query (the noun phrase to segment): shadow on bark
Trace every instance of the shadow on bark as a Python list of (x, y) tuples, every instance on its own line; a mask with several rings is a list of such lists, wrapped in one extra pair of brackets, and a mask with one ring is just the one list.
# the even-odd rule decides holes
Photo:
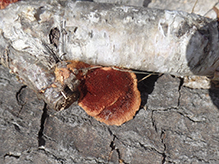
[[(138, 84), (138, 88), (141, 94), (141, 107), (144, 107), (147, 103), (148, 95), (152, 93), (153, 92), (155, 83), (159, 77), (159, 75), (153, 75), (149, 77), (144, 80), (139, 82)], [(145, 77), (147, 75), (143, 74), (137, 74), (137, 77), (138, 81)]]
[(211, 87), (209, 90), (209, 94), (211, 98), (213, 104), (219, 109), (219, 88), (217, 88), (213, 85), (215, 84), (212, 84), (214, 82), (211, 82)]
[(38, 137), (38, 147), (43, 146), (45, 146), (45, 140), (43, 136), (44, 125), (47, 118), (48, 118), (47, 109), (47, 104), (46, 103), (44, 104), (43, 113), (41, 119), (40, 132), (39, 130)]
[(148, 6), (151, 2), (153, 0), (144, 0), (143, 5), (143, 7), (148, 7)]

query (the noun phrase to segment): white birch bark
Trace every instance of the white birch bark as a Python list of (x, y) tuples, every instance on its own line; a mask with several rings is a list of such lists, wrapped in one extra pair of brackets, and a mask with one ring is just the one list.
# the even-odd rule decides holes
[(172, 74), (177, 76), (198, 75), (203, 75), (212, 76), (217, 68), (219, 63), (218, 25), (217, 21), (196, 15), (177, 11), (161, 10), (145, 8), (125, 6), (118, 6), (110, 4), (101, 4), (89, 2), (66, 2), (58, 3), (58, 1), (39, 1), (22, 1), (11, 5), (5, 9), (0, 11), (0, 24), (1, 38), (0, 42), (5, 43), (0, 45), (2, 53), (9, 44), (16, 50), (26, 52), (40, 60), (48, 60), (49, 53), (42, 44), (42, 41), (49, 45), (49, 33), (52, 28), (57, 27), (61, 32), (57, 53), (64, 60), (79, 60), (91, 64), (109, 66), (117, 66), (132, 69)]

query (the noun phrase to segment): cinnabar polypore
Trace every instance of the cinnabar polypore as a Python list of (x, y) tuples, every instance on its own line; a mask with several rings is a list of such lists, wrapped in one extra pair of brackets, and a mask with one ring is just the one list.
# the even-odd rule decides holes
[[(140, 93), (137, 87), (137, 82), (136, 75), (132, 72), (121, 69), (116, 70), (110, 67), (93, 66), (79, 61), (66, 61), (58, 64), (54, 72), (56, 76), (56, 82), (60, 83), (63, 87), (64, 85), (70, 86), (69, 82), (73, 84), (76, 79), (80, 81), (80, 84), (78, 84), (78, 89), (80, 93), (80, 97), (78, 103), (86, 112), (87, 114), (108, 125), (120, 125), (127, 121), (131, 120), (139, 109), (141, 101)], [(71, 77), (72, 72), (74, 76)], [(73, 86), (68, 88), (74, 88)]]
[(141, 101), (140, 93), (137, 87), (137, 81), (135, 73), (129, 72), (116, 70), (109, 67), (100, 67), (102, 68), (93, 69), (88, 72), (84, 80), (79, 87), (80, 95), (79, 101), (79, 105), (91, 116), (95, 117), (99, 121), (103, 122), (108, 125), (120, 125), (127, 121), (131, 120), (135, 116), (136, 110), (138, 112)]

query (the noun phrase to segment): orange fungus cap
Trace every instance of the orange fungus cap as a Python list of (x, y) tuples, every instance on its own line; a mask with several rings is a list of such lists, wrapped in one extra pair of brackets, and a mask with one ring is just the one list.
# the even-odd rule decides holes
[(99, 121), (103, 122), (108, 125), (120, 125), (127, 121), (131, 120), (139, 109), (141, 101), (140, 93), (137, 87), (137, 81), (135, 73), (129, 72), (116, 70), (109, 67), (100, 67), (102, 68), (93, 69), (88, 72), (85, 78), (81, 83), (79, 89), (80, 93), (79, 104), (89, 115), (95, 117)]

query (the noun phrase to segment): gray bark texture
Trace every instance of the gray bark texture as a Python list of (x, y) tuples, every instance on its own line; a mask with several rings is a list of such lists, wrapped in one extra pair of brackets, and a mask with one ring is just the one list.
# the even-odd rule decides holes
[[(49, 49), (53, 50), (61, 60), (72, 59), (79, 59), (89, 63), (101, 65), (116, 65), (131, 68), (143, 70), (143, 66), (134, 68), (135, 60), (131, 57), (127, 60), (130, 65), (121, 65), (120, 60), (114, 60), (111, 56), (107, 58), (110, 49), (103, 52), (99, 47), (108, 48), (105, 39), (122, 41), (126, 39), (130, 42), (120, 42), (130, 45), (123, 54), (128, 54), (135, 50), (136, 45), (131, 46), (134, 40), (139, 38), (144, 34), (139, 34), (133, 29), (134, 35), (120, 20), (135, 12), (133, 16), (134, 20), (145, 11), (156, 20), (164, 19), (165, 14), (173, 13), (175, 17), (189, 22), (187, 29), (194, 25), (190, 32), (178, 37), (188, 43), (191, 49), (195, 47), (194, 51), (198, 54), (197, 61), (204, 50), (208, 53), (199, 65), (210, 62), (210, 69), (202, 70), (202, 66), (192, 67), (194, 63), (189, 66), (187, 60), (186, 47), (166, 49), (170, 52), (180, 51), (179, 61), (183, 58), (186, 63), (181, 63), (186, 69), (172, 69), (167, 73), (176, 75), (189, 74), (208, 73), (213, 76), (216, 62), (211, 64), (211, 59), (217, 59), (218, 53), (216, 49), (218, 42), (214, 34), (217, 33), (216, 22), (212, 20), (191, 14), (133, 7), (119, 7), (102, 4), (100, 10), (97, 5), (92, 3), (92, 12), (96, 10), (107, 11), (114, 13), (110, 9), (114, 9), (118, 15), (110, 15), (115, 17), (108, 18), (108, 25), (117, 19), (120, 30), (110, 27), (116, 33), (104, 31), (95, 21), (100, 21), (103, 25), (105, 20), (98, 20), (103, 17), (94, 13), (93, 17), (82, 17), (75, 19), (76, 23), (67, 19), (63, 20), (71, 15), (88, 12), (90, 8), (81, 3), (75, 8), (75, 3), (68, 1), (59, 1), (60, 5), (55, 1), (23, 1), (9, 6), (0, 12), (0, 25), (1, 29), (0, 42), (0, 55), (3, 63), (7, 68), (0, 65), (0, 152), (0, 163), (28, 164), (33, 163), (67, 163), (94, 164), (98, 163), (109, 164), (152, 164), (185, 163), (204, 164), (208, 163), (215, 164), (219, 163), (219, 110), (219, 92), (218, 88), (204, 89), (190, 89), (183, 86), (183, 79), (168, 75), (152, 76), (139, 83), (142, 99), (142, 106), (134, 119), (120, 126), (108, 126), (87, 115), (79, 106), (73, 105), (67, 109), (57, 113), (48, 112), (45, 102), (37, 98), (36, 93), (44, 84), (50, 85), (55, 76), (51, 73), (56, 62)], [(56, 31), (55, 26), (60, 32), (60, 38), (57, 43), (56, 37), (50, 38), (49, 34)], [(152, 6), (153, 2), (137, 1), (139, 6)], [(112, 38), (129, 31), (130, 38)], [(76, 9), (69, 12), (62, 10), (63, 6)], [(144, 26), (149, 26), (139, 21), (136, 30)], [(94, 45), (95, 37), (102, 38), (102, 43), (99, 39), (98, 45)], [(128, 5), (127, 1), (116, 1), (115, 3)], [(150, 43), (150, 39), (146, 37), (139, 43), (146, 42)], [(194, 42), (190, 39), (194, 37), (199, 37)], [(8, 68), (14, 73), (20, 77), (9, 73)], [(18, 79), (29, 86), (18, 83)], [(87, 22), (85, 28), (80, 22)], [(172, 37), (178, 35), (173, 30)], [(164, 34), (162, 43), (166, 45)], [(115, 53), (119, 53), (119, 49), (114, 48)], [(161, 14), (159, 18), (155, 18), (156, 14)], [(98, 27), (98, 31), (94, 31), (94, 26)], [(93, 59), (95, 53), (100, 56)], [(87, 34), (89, 28), (93, 33)], [(176, 62), (173, 68), (179, 67)], [(147, 71), (155, 71), (153, 67)], [(157, 72), (165, 69), (157, 68)], [(194, 23), (200, 19), (200, 24)], [(152, 37), (154, 34), (146, 33)], [(107, 55), (102, 58), (100, 54)], [(129, 1), (132, 6), (134, 1)], [(91, 54), (86, 52), (90, 49)], [(204, 29), (200, 31), (195, 28)], [(155, 61), (151, 59), (150, 64)], [(58, 13), (52, 16), (51, 13)], [(161, 47), (158, 51), (163, 51)], [(149, 24), (153, 27), (153, 23)]]

